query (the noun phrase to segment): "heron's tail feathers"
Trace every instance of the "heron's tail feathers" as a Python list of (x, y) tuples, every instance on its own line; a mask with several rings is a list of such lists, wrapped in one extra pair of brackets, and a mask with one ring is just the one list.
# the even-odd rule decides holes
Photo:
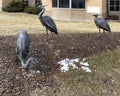
[(106, 31), (110, 32), (108, 33), (111, 33), (111, 29), (110, 29)]
[(53, 32), (58, 35), (58, 31)]

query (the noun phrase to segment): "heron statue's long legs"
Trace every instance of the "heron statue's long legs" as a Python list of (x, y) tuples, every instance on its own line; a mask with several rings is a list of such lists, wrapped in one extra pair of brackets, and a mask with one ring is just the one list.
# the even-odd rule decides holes
[(100, 33), (100, 26), (99, 28), (99, 35)]
[(103, 33), (106, 38), (105, 30), (103, 28)]
[(101, 37), (100, 28), (99, 26), (99, 31), (98, 38)]
[(46, 40), (48, 40), (48, 31), (46, 27)]
[(54, 36), (53, 32), (51, 32), (52, 36)]
[(103, 28), (103, 34), (105, 34), (105, 30)]

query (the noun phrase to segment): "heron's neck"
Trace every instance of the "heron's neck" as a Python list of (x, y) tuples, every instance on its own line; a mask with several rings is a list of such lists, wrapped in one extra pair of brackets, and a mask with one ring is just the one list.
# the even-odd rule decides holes
[(26, 61), (26, 63), (28, 66), (29, 64), (32, 59), (31, 57), (27, 59), (29, 60)]
[(95, 16), (95, 18), (98, 18), (98, 16)]
[(41, 9), (43, 10), (39, 13), (39, 19), (41, 19), (43, 14), (45, 11), (45, 9)]
[(96, 21), (98, 18), (96, 15), (94, 19)]

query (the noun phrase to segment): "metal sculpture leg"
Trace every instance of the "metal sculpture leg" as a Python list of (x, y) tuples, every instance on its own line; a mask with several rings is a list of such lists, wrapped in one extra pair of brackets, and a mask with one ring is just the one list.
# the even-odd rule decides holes
[(101, 36), (100, 31), (100, 27), (99, 30), (98, 38), (102, 37)]
[(105, 30), (103, 28), (103, 32), (105, 35)]
[(46, 40), (48, 40), (48, 31), (46, 27)]
[(105, 30), (103, 28), (103, 33), (106, 38)]
[(51, 32), (52, 36), (54, 36), (53, 32)]
[(100, 27), (99, 29), (99, 35), (100, 33)]

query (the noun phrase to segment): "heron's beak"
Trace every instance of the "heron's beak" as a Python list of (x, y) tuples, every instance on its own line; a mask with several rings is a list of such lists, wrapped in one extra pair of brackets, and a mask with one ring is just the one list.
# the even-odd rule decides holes
[(41, 5), (44, 7), (49, 6), (47, 5)]
[(95, 14), (91, 16), (97, 16)]
[(40, 5), (37, 7), (35, 8), (40, 8), (48, 6), (49, 5)]
[(42, 6), (43, 5), (39, 5), (35, 8), (41, 8)]

